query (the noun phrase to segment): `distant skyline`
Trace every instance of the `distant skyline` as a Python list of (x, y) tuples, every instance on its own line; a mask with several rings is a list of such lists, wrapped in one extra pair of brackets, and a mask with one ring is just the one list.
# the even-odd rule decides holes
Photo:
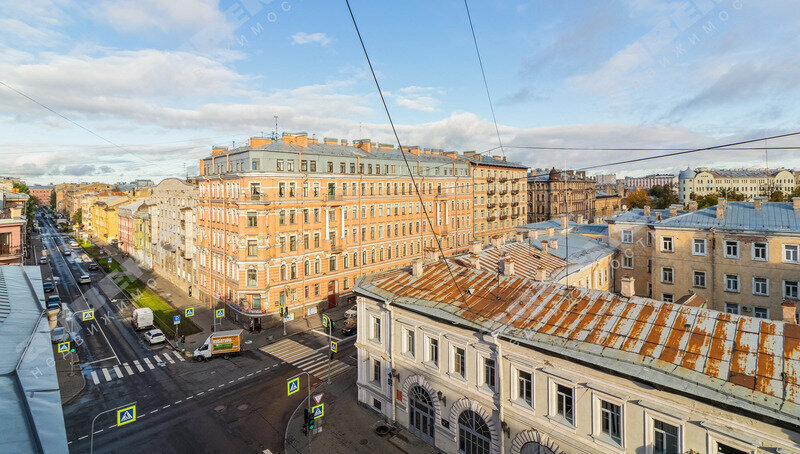
[[(94, 0), (34, 0), (27, 2), (0, 1), (0, 80), (120, 147), (116, 147), (0, 84), (0, 174), (20, 177), (33, 184), (86, 181), (112, 182), (179, 177), (196, 172), (198, 159), (209, 154), (211, 147), (274, 131), (276, 114), (280, 131), (299, 131), (351, 140), (359, 138), (395, 143), (344, 3), (285, 0)], [(573, 2), (496, 0), (469, 3), (504, 146), (696, 148), (800, 130), (800, 55), (800, 3), (783, 1), (750, 2), (727, 0)], [(376, 2), (352, 0), (352, 6), (403, 144), (460, 151), (492, 149), (498, 145), (463, 2)], [(635, 176), (697, 167), (764, 167), (768, 158), (763, 150), (713, 151), (597, 171)], [(658, 152), (543, 151), (506, 148), (507, 158), (530, 166), (579, 168)], [(800, 167), (800, 151), (774, 150), (768, 156), (770, 167)], [(767, 146), (800, 146), (800, 138), (770, 141)]]

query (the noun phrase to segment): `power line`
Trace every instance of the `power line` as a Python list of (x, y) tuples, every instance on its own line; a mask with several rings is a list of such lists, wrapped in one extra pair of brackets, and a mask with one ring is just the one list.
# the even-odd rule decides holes
[(412, 170), (402, 146), (396, 129), (394, 125), (384, 97), (367, 51), (348, 0), (345, 0), (350, 16), (366, 59), (386, 114), (398, 145), (401, 155), (409, 172), (416, 193), (422, 207), (423, 213), (431, 229), (432, 235), (435, 241), (447, 267), (449, 274), (461, 296), (464, 303), (466, 306), (466, 298), (455, 277), (449, 263), (444, 256), (445, 256), (440, 239), (436, 237), (436, 231), (422, 198)]
[(505, 155), (497, 121), (489, 88), (478, 44), (467, 0), (464, 0), (464, 3), (471, 32), (483, 80), (494, 124), (500, 149), (502, 154)]

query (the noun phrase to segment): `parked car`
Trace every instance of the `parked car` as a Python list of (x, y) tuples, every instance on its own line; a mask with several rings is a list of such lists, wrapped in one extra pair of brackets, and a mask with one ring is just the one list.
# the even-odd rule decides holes
[(66, 249), (65, 251), (64, 249), (63, 255), (65, 256), (69, 256), (71, 255), (71, 251), (70, 249)]
[(53, 344), (69, 341), (70, 339), (70, 335), (64, 327), (58, 326), (51, 331), (51, 340)]
[(47, 309), (50, 310), (56, 309), (60, 309), (61, 305), (59, 296), (55, 295), (51, 295), (47, 300)]
[(99, 266), (95, 263), (90, 263), (88, 266), (88, 270), (93, 271), (95, 271), (99, 269)]
[(353, 318), (357, 316), (357, 305), (354, 305), (344, 313), (344, 317), (347, 319), (353, 317)]
[(83, 274), (79, 277), (78, 282), (81, 284), (91, 284), (92, 280), (90, 275), (88, 274)]
[(145, 332), (144, 335), (145, 340), (151, 345), (159, 343), (163, 343), (167, 340), (160, 329), (152, 329), (152, 330)]
[(40, 256), (39, 263), (42, 264), (47, 264), (48, 262), (47, 257), (43, 256), (41, 258)]
[(79, 244), (75, 241), (71, 241), (70, 243), (70, 247), (74, 249), (75, 249), (79, 248)]
[(52, 282), (44, 282), (43, 284), (43, 288), (45, 293), (49, 293), (54, 291), (54, 286)]
[(342, 335), (346, 336), (350, 336), (356, 334), (357, 330), (357, 323), (355, 317), (351, 317), (346, 319), (342, 328)]

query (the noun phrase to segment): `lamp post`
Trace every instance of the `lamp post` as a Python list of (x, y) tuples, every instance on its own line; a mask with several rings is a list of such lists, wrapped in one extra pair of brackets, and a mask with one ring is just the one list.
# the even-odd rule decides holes
[(102, 412), (96, 415), (93, 419), (91, 424), (90, 433), (90, 454), (93, 454), (93, 445), (94, 425), (97, 418), (102, 415), (111, 412), (124, 408), (136, 405), (136, 402), (131, 403), (116, 407)]

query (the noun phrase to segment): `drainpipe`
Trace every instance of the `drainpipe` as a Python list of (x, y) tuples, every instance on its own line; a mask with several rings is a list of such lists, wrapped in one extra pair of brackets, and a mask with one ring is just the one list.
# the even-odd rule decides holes
[[(389, 315), (389, 319), (387, 325), (388, 332), (387, 335), (387, 345), (389, 353), (390, 363), (390, 367), (389, 374), (394, 374), (395, 368), (393, 346), (393, 309), (391, 304), (387, 301), (386, 303)], [(396, 376), (392, 376), (392, 385), (390, 389), (390, 397), (392, 404), (392, 422), (396, 424), (397, 420), (396, 415), (397, 411), (396, 402), (396, 389), (398, 385), (397, 381), (399, 378), (399, 374)]]
[(496, 360), (497, 385), (498, 405), (498, 410), (500, 426), (499, 441), (499, 453), (505, 453), (505, 431), (503, 430), (504, 418), (504, 403), (505, 399), (503, 390), (504, 390), (502, 355), (502, 351), (497, 332), (492, 332), (492, 340), (495, 346), (497, 362)]

